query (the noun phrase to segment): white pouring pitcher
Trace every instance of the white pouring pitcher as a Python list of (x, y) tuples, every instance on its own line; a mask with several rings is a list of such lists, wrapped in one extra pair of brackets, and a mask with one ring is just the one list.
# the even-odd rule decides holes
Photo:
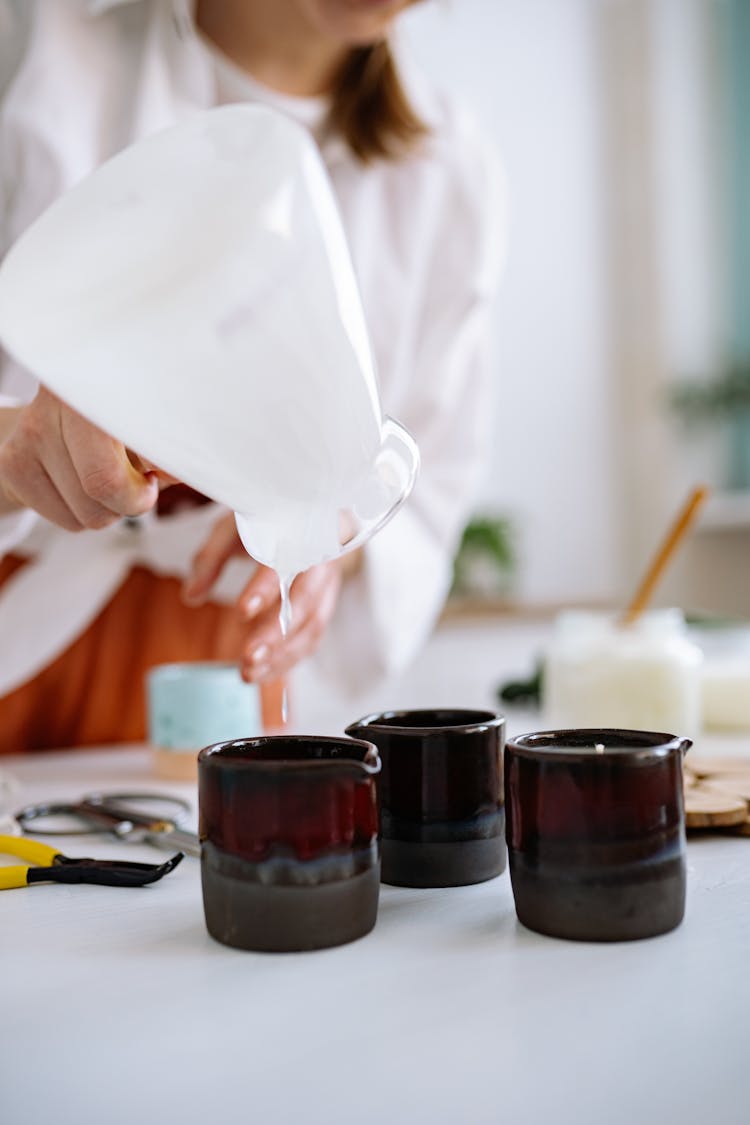
[(0, 267), (0, 343), (54, 393), (149, 462), (235, 511), (244, 546), (257, 559), (289, 575), (361, 543), (389, 518), (412, 489), (419, 461), (415, 443), (400, 425), (382, 416), (372, 354), (352, 265), (330, 182), (314, 143), (302, 127), (265, 107), (235, 105), (202, 112), (121, 152), (53, 204), (17, 241)]

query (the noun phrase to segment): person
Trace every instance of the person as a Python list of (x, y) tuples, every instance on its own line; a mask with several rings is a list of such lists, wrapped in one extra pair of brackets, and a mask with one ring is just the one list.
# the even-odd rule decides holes
[(289, 115), (309, 129), (319, 146), (339, 203), (372, 339), (384, 408), (413, 432), (421, 451), (422, 470), (410, 502), (357, 555), (323, 564), (298, 577), (292, 589), (292, 629), (283, 639), (278, 622), (278, 585), (274, 573), (243, 559), (231, 515), (167, 478), (68, 407), (0, 352), (0, 751), (134, 740), (143, 737), (142, 674), (149, 665), (177, 659), (238, 659), (244, 678), (263, 685), (273, 706), (273, 686), (312, 653), (326, 675), (353, 690), (408, 663), (431, 630), (449, 589), (452, 556), (468, 512), (489, 434), (488, 315), (497, 278), (503, 235), (503, 195), (494, 157), (467, 113), (424, 79), (394, 43), (394, 22), (415, 0), (72, 0), (64, 4), (0, 0), (0, 255), (55, 198), (125, 145), (205, 107), (240, 101), (260, 102)]

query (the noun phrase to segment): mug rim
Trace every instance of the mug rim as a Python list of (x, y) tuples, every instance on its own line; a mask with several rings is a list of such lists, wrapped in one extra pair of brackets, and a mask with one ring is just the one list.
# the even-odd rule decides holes
[[(423, 737), (438, 736), (446, 732), (469, 733), (481, 732), (505, 727), (506, 717), (488, 709), (438, 707), (409, 709), (390, 710), (369, 714), (345, 727), (345, 733), (351, 737), (350, 732), (355, 730), (362, 734), (369, 730), (382, 734), (410, 735)], [(432, 723), (413, 724), (390, 721), (407, 717), (432, 716), (439, 714), (472, 717), (469, 721), (438, 724)]]
[(176, 679), (183, 678), (194, 671), (202, 673), (216, 674), (231, 669), (236, 670), (238, 677), (242, 683), (237, 662), (227, 661), (220, 661), (203, 660), (201, 661), (173, 661), (152, 665), (146, 672), (147, 679)]
[[(583, 762), (602, 761), (635, 764), (640, 762), (664, 759), (676, 752), (685, 753), (693, 744), (688, 738), (670, 733), (611, 727), (592, 727), (537, 731), (515, 736), (506, 741), (506, 751), (533, 761), (570, 761)], [(600, 756), (592, 752), (592, 745), (598, 742), (606, 744), (610, 742), (615, 744)]]
[[(374, 744), (365, 740), (341, 736), (325, 736), (281, 734), (277, 735), (262, 735), (235, 739), (214, 743), (201, 749), (198, 755), (199, 766), (223, 769), (236, 768), (244, 770), (252, 769), (267, 773), (292, 771), (327, 770), (343, 766), (361, 770), (369, 776), (375, 776), (380, 772), (382, 765), (378, 749)], [(223, 756), (221, 752), (241, 747), (279, 746), (284, 743), (293, 743), (297, 745), (336, 745), (345, 749), (357, 747), (362, 757), (348, 756), (321, 758), (305, 757), (301, 758), (281, 757), (270, 759), (255, 758), (251, 755), (241, 757)]]

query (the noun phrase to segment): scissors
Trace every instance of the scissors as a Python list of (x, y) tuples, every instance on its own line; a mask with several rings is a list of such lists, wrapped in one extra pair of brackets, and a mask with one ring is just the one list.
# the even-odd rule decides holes
[[(24, 831), (31, 830), (44, 836), (67, 836), (106, 832), (121, 840), (137, 843), (145, 842), (170, 851), (176, 848), (190, 855), (200, 856), (200, 843), (197, 835), (181, 828), (185, 813), (190, 811), (190, 803), (182, 798), (160, 793), (96, 793), (85, 794), (79, 801), (66, 803), (45, 803), (28, 806), (15, 814), (15, 818)], [(76, 822), (76, 827), (61, 828), (46, 825), (43, 821), (63, 817)]]
[(55, 848), (37, 841), (13, 836), (0, 836), (0, 853), (15, 856), (36, 866), (20, 865), (0, 866), (0, 890), (22, 887), (38, 882), (54, 882), (70, 884), (86, 883), (111, 886), (140, 886), (157, 881), (174, 869), (184, 857), (180, 852), (161, 865), (119, 861), (94, 860), (89, 858), (72, 858), (64, 855)]

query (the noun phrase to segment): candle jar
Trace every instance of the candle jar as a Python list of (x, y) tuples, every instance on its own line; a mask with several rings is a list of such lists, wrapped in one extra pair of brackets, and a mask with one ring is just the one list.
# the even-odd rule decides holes
[(369, 933), (376, 921), (380, 876), (377, 805), (375, 779), (380, 767), (378, 752), (370, 743), (350, 739), (298, 736), (271, 736), (233, 741), (208, 747), (199, 754), (199, 824), (203, 897), (207, 928), (213, 937), (227, 945), (259, 951), (309, 950), (342, 944)]
[(702, 673), (702, 719), (704, 731), (750, 732), (750, 627), (746, 624), (707, 620), (693, 624), (690, 630), (691, 637), (702, 651), (704, 658)]
[(507, 741), (505, 755), (506, 827), (511, 881), (518, 918), (527, 928), (558, 937), (595, 941), (629, 940), (657, 935), (677, 927), (684, 915), (686, 876), (686, 849), (682, 779), (682, 756), (691, 744), (687, 739), (651, 732), (599, 728), (534, 733)]
[(497, 876), (505, 867), (504, 819), (502, 779), (502, 759), (505, 719), (489, 711), (439, 709), (390, 712), (368, 716), (347, 727), (346, 733), (376, 743), (382, 760), (382, 773), (378, 784), (381, 821), (382, 879), (388, 884), (418, 887), (456, 886), (480, 882)]
[(262, 734), (262, 721), (259, 688), (243, 681), (236, 664), (214, 661), (200, 662), (182, 662), (155, 666), (146, 674), (149, 741), (152, 749), (154, 771), (158, 776), (169, 779), (195, 782), (198, 771), (197, 759), (200, 749), (210, 743)]
[(678, 730), (693, 735), (701, 728), (701, 650), (688, 638), (682, 613), (673, 609), (662, 609), (642, 614), (632, 625), (621, 626), (615, 616), (570, 610), (559, 616), (553, 640), (546, 656), (544, 674), (544, 701), (545, 722), (551, 727), (565, 728), (602, 726), (650, 730)]

